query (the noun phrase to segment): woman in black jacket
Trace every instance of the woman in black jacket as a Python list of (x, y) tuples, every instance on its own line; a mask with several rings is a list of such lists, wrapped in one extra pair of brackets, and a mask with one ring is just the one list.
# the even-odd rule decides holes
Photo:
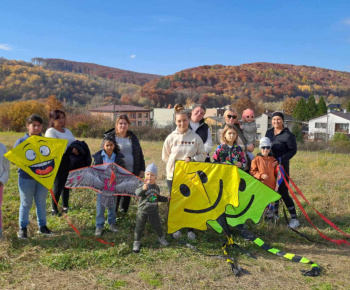
[[(289, 177), (289, 160), (296, 154), (297, 150), (297, 145), (295, 136), (288, 130), (290, 129), (284, 127), (284, 114), (281, 112), (274, 112), (272, 116), (272, 124), (273, 128), (267, 130), (265, 137), (267, 137), (271, 140), (272, 146), (271, 150), (277, 160), (274, 165), (278, 165), (278, 162), (283, 166)], [(291, 220), (289, 224), (290, 228), (297, 228), (300, 224), (297, 218), (295, 206), (293, 200), (288, 193), (288, 189), (284, 181), (279, 187), (278, 192), (281, 196), (283, 200), (286, 205), (291, 216)], [(278, 211), (279, 201), (276, 201), (274, 210), (277, 218), (278, 218)]]
[[(127, 115), (119, 115), (116, 120), (115, 129), (111, 129), (104, 134), (104, 136), (110, 136), (114, 137), (120, 149), (120, 153), (124, 155), (124, 160), (126, 165), (126, 169), (131, 172), (135, 175), (141, 178), (145, 177), (144, 176), (145, 166), (144, 156), (138, 139), (132, 131), (128, 130), (130, 123), (129, 119)], [(118, 196), (116, 206), (116, 211), (118, 211), (119, 205), (121, 212), (126, 213), (128, 210), (130, 202), (130, 196)]]

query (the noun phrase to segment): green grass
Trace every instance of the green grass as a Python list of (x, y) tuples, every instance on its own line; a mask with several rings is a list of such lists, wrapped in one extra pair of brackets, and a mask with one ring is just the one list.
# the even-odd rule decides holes
[[(230, 287), (240, 289), (277, 289), (282, 287), (286, 289), (350, 289), (350, 281), (346, 266), (350, 264), (350, 247), (327, 243), (327, 246), (310, 243), (287, 229), (282, 218), (276, 227), (263, 222), (257, 225), (248, 222), (249, 229), (271, 245), (285, 251), (304, 256), (323, 266), (323, 274), (318, 278), (303, 277), (299, 271), (310, 267), (283, 259), (263, 251), (253, 244), (235, 236), (235, 242), (259, 258), (254, 260), (230, 248), (229, 253), (237, 259), (239, 265), (248, 270), (251, 274), (238, 278), (234, 276), (225, 261), (208, 257), (183, 246), (169, 238), (170, 248), (161, 248), (151, 227), (147, 226), (142, 242), (142, 248), (139, 254), (131, 253), (137, 205), (134, 200), (126, 217), (118, 216), (119, 233), (110, 233), (106, 225), (103, 237), (106, 241), (115, 243), (115, 246), (104, 245), (94, 240), (96, 193), (90, 190), (71, 190), (69, 219), (80, 231), (82, 238), (78, 237), (63, 217), (51, 217), (50, 212), (51, 201), (49, 195), (47, 200), (48, 226), (55, 232), (54, 236), (48, 238), (36, 234), (37, 228), (35, 206), (31, 209), (29, 231), (30, 239), (24, 241), (17, 239), (19, 199), (16, 168), (12, 164), (10, 179), (4, 191), (3, 210), (3, 229), (6, 239), (0, 242), (0, 288), (39, 288), (100, 289), (135, 288), (144, 289), (165, 288), (203, 288), (207, 289)], [(321, 152), (298, 152), (291, 164), (291, 176), (313, 205), (348, 233), (350, 233), (350, 208), (349, 195), (350, 183), (347, 173), (350, 162), (350, 156), (346, 155)], [(167, 195), (165, 180), (165, 165), (161, 160), (162, 142), (141, 142), (144, 152), (146, 163), (155, 162), (158, 167), (158, 182), (163, 191)], [(205, 232), (198, 232), (198, 239), (191, 243), (206, 254), (219, 255), (224, 236), (210, 229)], [(311, 218), (319, 228), (332, 238), (341, 238), (341, 236), (318, 218), (311, 207), (302, 202)], [(302, 215), (300, 231), (316, 241), (324, 241), (308, 223)], [(9, 150), (22, 134), (14, 133), (0, 133), (0, 140)], [(166, 229), (167, 206), (160, 203), (160, 212), (164, 229)], [(93, 153), (97, 151), (101, 140), (91, 139), (84, 139), (90, 146)]]

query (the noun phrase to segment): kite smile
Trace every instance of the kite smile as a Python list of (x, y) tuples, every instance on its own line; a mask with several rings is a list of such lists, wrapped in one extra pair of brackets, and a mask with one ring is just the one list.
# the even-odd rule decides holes
[(52, 172), (54, 168), (55, 163), (53, 158), (52, 160), (50, 160), (32, 165), (28, 167), (36, 174), (39, 175), (46, 175)]
[(223, 182), (224, 181), (220, 180), (220, 187), (218, 196), (214, 204), (211, 206), (207, 208), (199, 210), (194, 210), (185, 208), (184, 211), (190, 213), (197, 213), (195, 214), (205, 213), (210, 211), (216, 208), (217, 206), (220, 202), (222, 197), (223, 189)]
[(254, 201), (255, 197), (255, 195), (252, 195), (250, 200), (246, 207), (239, 213), (235, 215), (230, 214), (226, 213), (226, 217), (233, 218), (237, 218), (245, 214), (250, 208)]

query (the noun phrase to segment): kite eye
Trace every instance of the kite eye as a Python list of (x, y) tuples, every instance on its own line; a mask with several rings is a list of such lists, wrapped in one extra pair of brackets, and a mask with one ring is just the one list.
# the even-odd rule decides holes
[(244, 179), (242, 178), (241, 178), (239, 186), (239, 191), (244, 191), (246, 188), (246, 183)]
[(40, 153), (44, 156), (48, 156), (50, 154), (50, 150), (49, 147), (45, 146), (41, 146), (40, 149)]
[(180, 190), (181, 194), (185, 197), (189, 197), (191, 192), (190, 191), (189, 187), (186, 185), (185, 184), (181, 184), (180, 186)]
[(36, 154), (34, 150), (30, 149), (26, 151), (25, 155), (28, 160), (32, 161), (36, 158)]
[(198, 171), (197, 174), (198, 172), (199, 177), (201, 180), (203, 184), (208, 182), (208, 179), (206, 174), (202, 171)]

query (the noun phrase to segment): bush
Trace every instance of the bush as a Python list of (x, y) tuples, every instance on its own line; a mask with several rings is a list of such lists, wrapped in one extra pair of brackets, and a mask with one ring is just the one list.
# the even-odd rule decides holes
[(334, 142), (348, 141), (349, 143), (349, 138), (346, 134), (337, 132), (337, 133), (334, 134), (333, 141)]
[(311, 141), (307, 141), (303, 143), (298, 143), (298, 150), (301, 151), (325, 151), (335, 153), (350, 154), (350, 142), (348, 141), (339, 141), (333, 142), (335, 141), (325, 142)]
[(94, 116), (90, 114), (80, 114), (76, 115), (72, 114), (67, 116), (67, 120), (66, 127), (72, 132), (75, 137), (82, 137), (103, 138), (103, 133), (109, 129), (114, 126), (112, 121), (109, 118), (101, 116)]

